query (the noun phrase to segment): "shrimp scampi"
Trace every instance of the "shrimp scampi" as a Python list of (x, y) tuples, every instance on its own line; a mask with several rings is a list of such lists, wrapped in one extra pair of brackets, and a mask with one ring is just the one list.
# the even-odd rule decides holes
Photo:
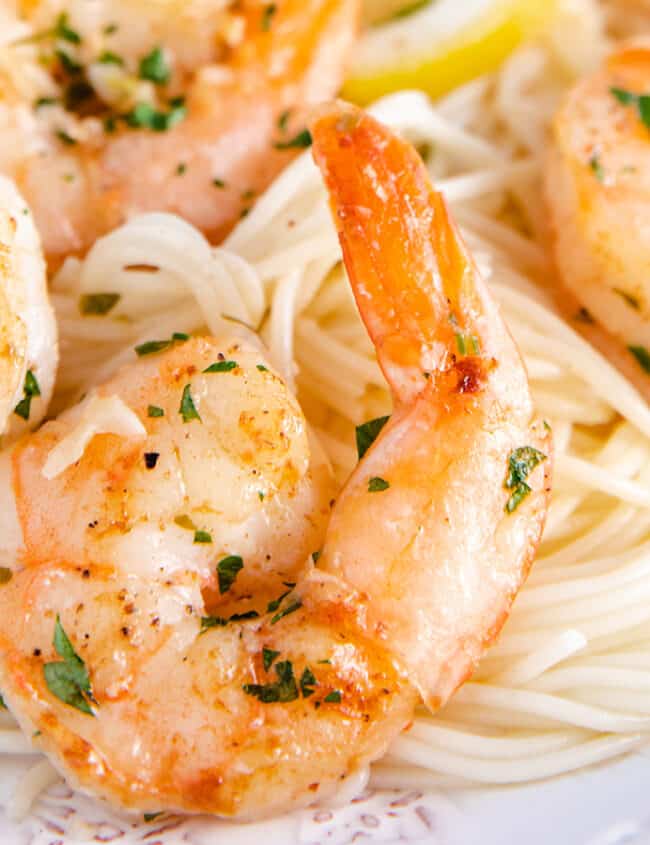
[(49, 261), (59, 261), (69, 253), (83, 253), (101, 236), (140, 211), (169, 211), (177, 213), (215, 239), (224, 235), (305, 141), (304, 109), (333, 95), (341, 84), (344, 65), (356, 30), (359, 0), (289, 0), (204, 3), (173, 0), (104, 0), (100, 2), (39, 0), (25, 4), (0, 49), (0, 127), (4, 140), (0, 147), (0, 170), (14, 177), (33, 210)]
[[(393, 395), (394, 412), (339, 494), (295, 400), (253, 339), (177, 337), (140, 348), (140, 356), (87, 399), (12, 447), (10, 468), (0, 482), (15, 504), (3, 519), (13, 521), (12, 578), (0, 588), (0, 618), (13, 620), (0, 630), (0, 690), (25, 731), (72, 783), (119, 806), (141, 811), (176, 810), (251, 819), (330, 797), (342, 780), (377, 759), (412, 719), (419, 693), (432, 709), (444, 704), (497, 635), (534, 556), (546, 514), (552, 458), (549, 432), (533, 416), (524, 365), (415, 150), (373, 119), (352, 108), (330, 105), (311, 124), (315, 158), (325, 177), (351, 285)], [(91, 426), (91, 408), (110, 401), (120, 408), (104, 408), (101, 422)]]
[(609, 57), (598, 71), (581, 81), (571, 90), (554, 121), (546, 171), (546, 194), (554, 245), (555, 258), (563, 283), (582, 308), (581, 319), (599, 323), (617, 343), (618, 348), (607, 347), (646, 397), (650, 398), (650, 230), (648, 212), (650, 201), (650, 42), (647, 38), (625, 44)]

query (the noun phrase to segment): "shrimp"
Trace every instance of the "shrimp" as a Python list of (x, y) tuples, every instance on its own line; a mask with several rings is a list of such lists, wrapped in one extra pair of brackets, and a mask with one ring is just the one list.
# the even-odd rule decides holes
[[(0, 588), (0, 634), (0, 689), (10, 709), (71, 783), (131, 810), (204, 812), (249, 820), (330, 797), (343, 779), (368, 766), (411, 721), (419, 693), (433, 709), (445, 702), (496, 636), (535, 554), (548, 502), (551, 445), (549, 432), (533, 421), (526, 374), (516, 349), (416, 151), (374, 120), (351, 108), (330, 105), (311, 124), (315, 158), (324, 173), (353, 291), (393, 393), (396, 410), (330, 509), (330, 478), (315, 456), (287, 459), (307, 437), (299, 409), (258, 348), (208, 337), (179, 342), (131, 364), (87, 401), (118, 400), (133, 418), (127, 434), (96, 434), (68, 467), (58, 460), (89, 408), (74, 408), (13, 447), (11, 471), (0, 486), (14, 502), (11, 520), (18, 545), (7, 558), (13, 577)], [(231, 509), (247, 494), (247, 522)], [(271, 432), (284, 419), (284, 439)], [(286, 525), (276, 546), (278, 517)], [(300, 476), (303, 493), (290, 494)], [(222, 471), (227, 459), (239, 469)], [(150, 469), (145, 455), (158, 455)]]
[(555, 259), (564, 285), (583, 308), (583, 317), (595, 319), (626, 351), (626, 369), (650, 399), (650, 255), (648, 217), (650, 202), (650, 120), (645, 95), (650, 89), (650, 41), (645, 40), (623, 46), (609, 58), (597, 72), (579, 82), (570, 92), (554, 120), (545, 176), (545, 188), (553, 238)]
[(12, 183), (4, 177), (0, 177), (0, 436), (5, 441), (38, 424), (43, 417), (52, 393), (58, 359), (56, 323), (47, 295), (45, 267), (40, 242), (29, 208)]
[(173, 0), (106, 0), (89, 4), (83, 0), (23, 4), (29, 28), (0, 51), (0, 169), (15, 178), (33, 210), (48, 259), (56, 263), (70, 253), (84, 253), (95, 240), (136, 213), (155, 210), (176, 212), (215, 239), (221, 238), (304, 142), (303, 108), (332, 96), (341, 84), (344, 64), (355, 32), (359, 0), (289, 0), (204, 3)]

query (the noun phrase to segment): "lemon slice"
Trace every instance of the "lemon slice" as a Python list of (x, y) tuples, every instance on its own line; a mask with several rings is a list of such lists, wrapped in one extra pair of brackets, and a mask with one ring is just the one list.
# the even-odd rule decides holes
[(386, 93), (409, 88), (419, 88), (436, 97), (496, 67), (523, 40), (540, 29), (553, 16), (559, 0), (433, 0), (422, 7), (418, 4), (413, 12), (368, 29), (358, 44), (350, 74), (343, 88), (343, 97), (365, 105)]

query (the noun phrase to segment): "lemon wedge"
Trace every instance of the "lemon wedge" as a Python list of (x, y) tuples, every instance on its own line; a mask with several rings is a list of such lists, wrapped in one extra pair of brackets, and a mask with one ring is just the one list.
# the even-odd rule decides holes
[(437, 97), (470, 80), (497, 67), (503, 59), (525, 39), (540, 30), (552, 17), (560, 0), (432, 0), (423, 6), (418, 3), (409, 15), (408, 10), (395, 18), (367, 29), (358, 44), (350, 74), (343, 88), (343, 97), (365, 105), (386, 93), (409, 88), (419, 88)]

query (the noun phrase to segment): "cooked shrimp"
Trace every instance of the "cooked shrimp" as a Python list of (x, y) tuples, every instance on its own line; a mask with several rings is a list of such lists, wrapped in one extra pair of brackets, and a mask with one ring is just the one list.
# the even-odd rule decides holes
[(569, 94), (555, 119), (546, 175), (546, 193), (554, 241), (555, 257), (564, 284), (588, 313), (625, 347), (637, 381), (646, 393), (650, 393), (650, 228), (648, 213), (650, 206), (650, 112), (646, 95), (650, 90), (650, 40), (622, 47), (597, 72), (579, 82)]
[[(328, 797), (343, 779), (381, 755), (412, 718), (418, 688), (432, 708), (446, 700), (498, 633), (539, 542), (548, 496), (550, 436), (533, 422), (526, 375), (518, 354), (416, 152), (371, 118), (333, 106), (312, 124), (316, 160), (326, 175), (352, 286), (394, 395), (396, 411), (337, 499), (329, 525), (330, 479), (306, 433), (300, 411), (259, 350), (236, 340), (194, 339), (133, 363), (92, 398), (15, 446), (12, 473), (0, 486), (14, 500), (12, 578), (0, 590), (0, 644), (0, 689), (23, 727), (72, 783), (129, 809), (201, 811), (250, 819)], [(89, 431), (89, 403), (110, 400), (123, 404), (120, 426), (97, 422)], [(316, 565), (305, 558), (325, 545)], [(216, 358), (219, 372), (205, 372)]]
[(40, 243), (29, 208), (10, 181), (0, 176), (0, 437), (6, 439), (34, 426), (42, 419), (52, 392), (58, 359), (56, 326), (54, 316), (48, 300), (44, 262)]
[(160, 209), (176, 212), (216, 239), (249, 207), (300, 144), (304, 127), (302, 108), (332, 96), (341, 84), (344, 62), (355, 32), (358, 0), (289, 0), (204, 3), (173, 0), (103, 0), (89, 4), (83, 0), (25, 3), (30, 30), (4, 47), (0, 59), (0, 169), (14, 176), (33, 209), (49, 259), (84, 251), (100, 236), (137, 212)]

